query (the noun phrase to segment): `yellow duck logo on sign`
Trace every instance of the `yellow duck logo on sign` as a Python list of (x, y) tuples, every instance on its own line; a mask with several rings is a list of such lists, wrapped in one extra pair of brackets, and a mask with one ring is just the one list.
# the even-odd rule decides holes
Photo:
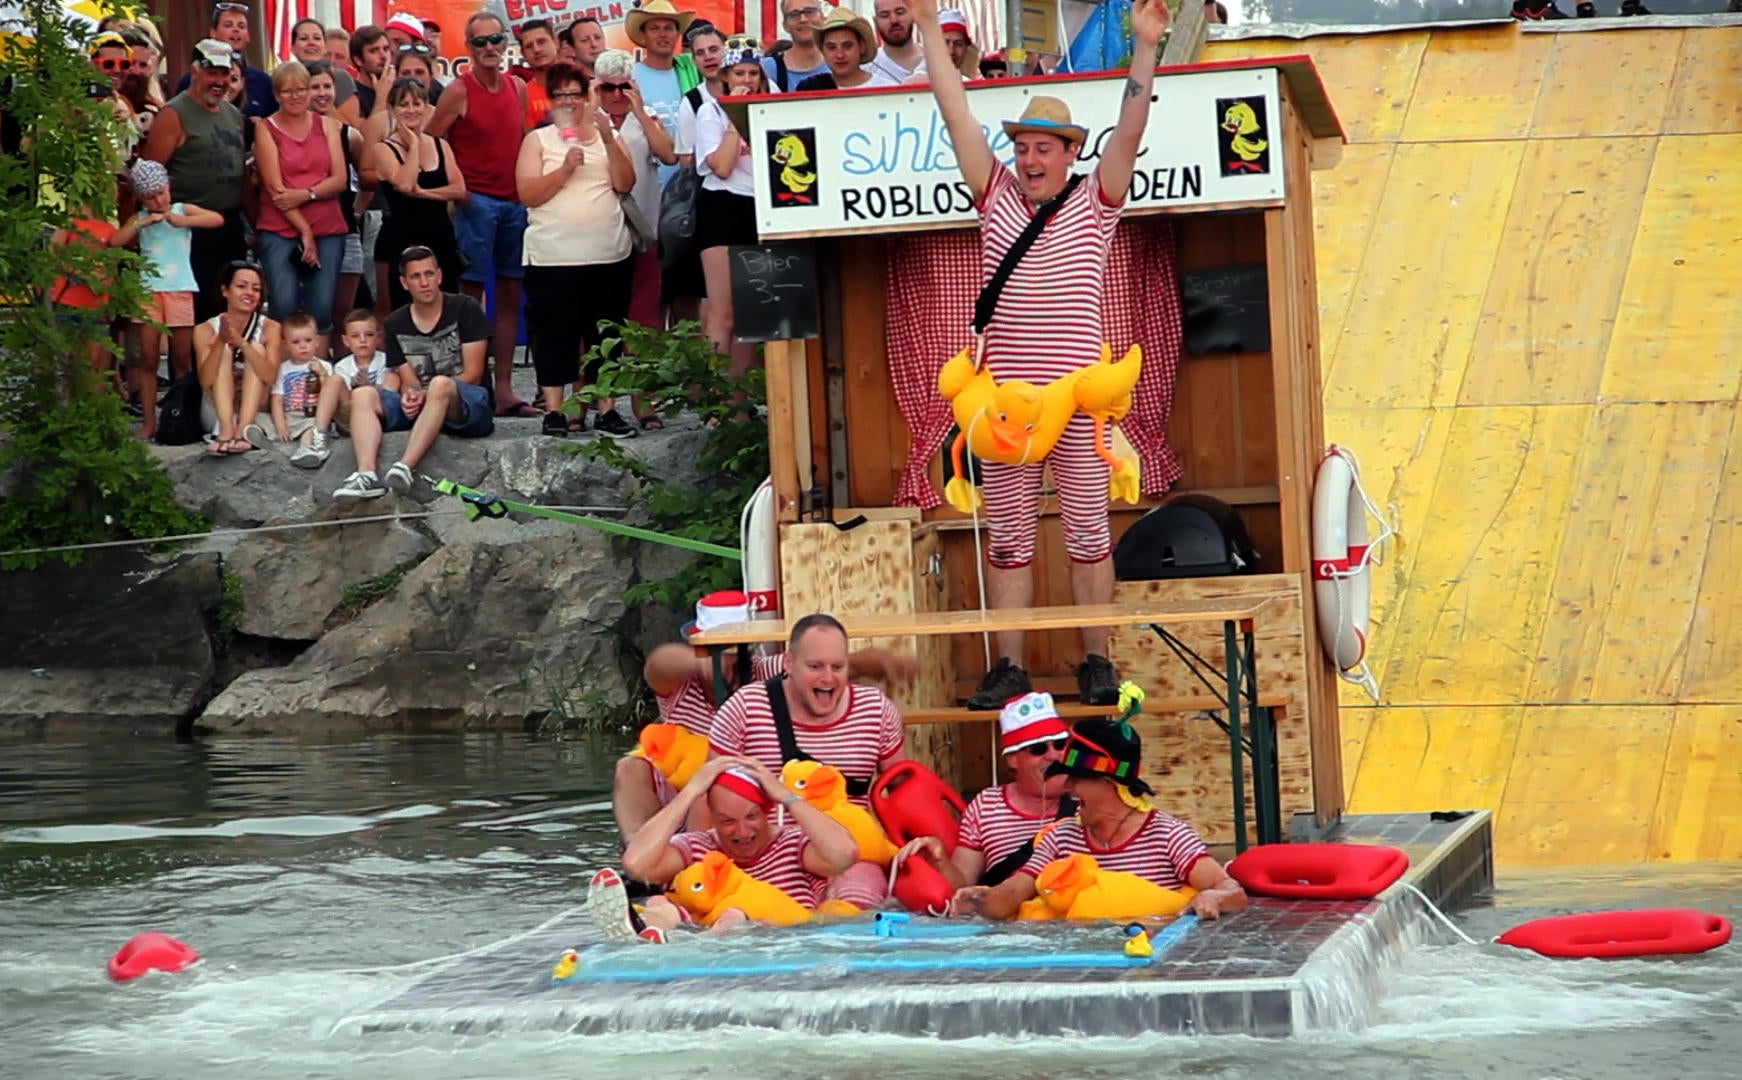
[(815, 202), (810, 190), (816, 182), (817, 175), (814, 169), (806, 169), (812, 163), (803, 141), (796, 133), (787, 133), (776, 140), (770, 158), (774, 164), (781, 167), (778, 178), (783, 190), (775, 195), (780, 201), (808, 205)]
[(1264, 172), (1263, 162), (1268, 143), (1263, 136), (1262, 126), (1253, 107), (1244, 101), (1237, 101), (1226, 109), (1221, 127), (1230, 134), (1228, 146), (1237, 159), (1226, 163), (1227, 168), (1236, 171)]

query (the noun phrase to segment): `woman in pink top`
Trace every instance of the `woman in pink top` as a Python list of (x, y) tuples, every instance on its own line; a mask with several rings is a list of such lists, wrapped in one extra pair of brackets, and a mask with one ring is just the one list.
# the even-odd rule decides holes
[(257, 227), (270, 311), (277, 320), (302, 310), (315, 318), (322, 334), (322, 354), (333, 325), (333, 306), (347, 229), (340, 201), (349, 185), (338, 124), (324, 119), (310, 109), (310, 75), (302, 63), (293, 60), (275, 68), (272, 84), (280, 109), (271, 116), (256, 120), (255, 155), (263, 190)]

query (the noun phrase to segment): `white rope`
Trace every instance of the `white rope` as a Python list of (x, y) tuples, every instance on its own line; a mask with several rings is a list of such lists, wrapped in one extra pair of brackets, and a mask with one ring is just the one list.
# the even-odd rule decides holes
[(354, 969), (332, 969), (324, 973), (348, 975), (369, 975), (408, 971), (447, 963), (501, 948), (540, 933), (580, 912), (579, 907), (566, 910), (538, 925), (521, 933), (454, 954), (382, 967)]
[(1477, 940), (1465, 933), (1418, 888), (1407, 882), (1400, 882), (1401, 887), (1416, 896), (1426, 909), (1430, 913), (1442, 924), (1464, 943), (1473, 945), (1480, 944)]
[[(973, 490), (980, 486), (974, 483), (974, 461), (972, 447), (972, 435), (984, 413), (984, 409), (971, 419), (967, 431), (961, 435), (964, 443), (963, 466), (965, 473), (962, 479), (970, 485), (970, 509), (975, 558), (974, 562), (980, 612), (984, 615), (989, 611), (988, 606), (978, 501), (973, 496)], [(998, 740), (999, 724), (988, 724), (991, 771), (991, 782), (995, 787), (998, 783)], [(988, 630), (981, 633), (986, 670), (991, 672), (993, 665), (991, 634)], [(983, 337), (978, 346), (983, 354)]]

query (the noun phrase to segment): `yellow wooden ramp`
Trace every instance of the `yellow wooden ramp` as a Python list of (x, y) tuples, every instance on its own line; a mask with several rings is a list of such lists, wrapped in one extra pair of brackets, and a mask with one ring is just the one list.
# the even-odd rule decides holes
[(1205, 58), (1310, 53), (1352, 138), (1337, 169), (1314, 176), (1327, 436), (1359, 453), (1368, 489), (1402, 532), (1374, 583), (1373, 662), (1384, 692), (1377, 708), (1357, 692), (1344, 694), (1345, 773), (1351, 812), (1494, 807), (1498, 858), (1513, 865), (1731, 859), (1742, 855), (1742, 452), (1736, 414), (1742, 376), (1742, 36), (1737, 26), (1538, 33), (1507, 26), (1321, 38), (1211, 42)]

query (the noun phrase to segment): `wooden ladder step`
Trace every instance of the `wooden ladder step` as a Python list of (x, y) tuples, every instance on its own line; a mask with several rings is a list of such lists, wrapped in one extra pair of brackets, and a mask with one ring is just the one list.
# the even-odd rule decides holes
[[(904, 720), (909, 725), (969, 722), (995, 722), (1001, 713), (995, 710), (970, 710), (964, 707), (905, 709)], [(1144, 701), (1142, 711), (1146, 715), (1204, 711), (1222, 711), (1226, 709), (1226, 700), (1209, 695), (1170, 697), (1150, 696)], [(1109, 716), (1118, 713), (1117, 707), (1085, 705), (1079, 702), (1056, 702), (1060, 717), (1068, 719), (1097, 716)], [(1289, 702), (1288, 695), (1277, 693), (1259, 693), (1260, 707), (1273, 708), (1285, 707)]]

